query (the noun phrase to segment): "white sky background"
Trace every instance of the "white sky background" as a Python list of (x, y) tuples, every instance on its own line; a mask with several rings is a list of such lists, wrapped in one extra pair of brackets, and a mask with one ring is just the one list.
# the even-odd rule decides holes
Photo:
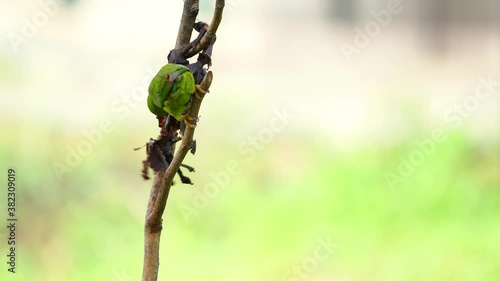
[[(355, 33), (353, 27), (329, 22), (319, 16), (324, 8), (320, 1), (274, 1), (226, 0), (227, 6), (213, 57), (215, 78), (212, 91), (203, 104), (202, 117), (212, 124), (221, 119), (239, 124), (231, 134), (237, 135), (256, 130), (268, 123), (273, 108), (287, 108), (298, 116), (290, 127), (309, 133), (320, 132), (339, 142), (365, 141), (380, 137), (398, 138), (411, 135), (416, 117), (430, 129), (443, 123), (443, 112), (473, 93), (480, 76), (495, 75), (499, 81), (500, 44), (499, 33), (494, 30), (461, 27), (449, 35), (453, 43), (448, 54), (444, 57), (425, 53), (419, 48), (418, 32), (414, 26), (398, 21), (397, 15), (349, 64), (340, 50), (342, 42), (352, 43)], [(16, 117), (29, 119), (36, 115), (37, 121), (74, 127), (92, 127), (102, 118), (112, 115), (110, 105), (124, 96), (129, 96), (134, 88), (142, 84), (148, 67), (156, 71), (165, 63), (168, 51), (174, 46), (183, 0), (117, 1), (79, 1), (73, 6), (60, 8), (39, 31), (15, 52), (8, 39), (11, 32), (20, 33), (24, 17), (30, 18), (41, 9), (36, 1), (0, 1), (0, 31), (3, 36), (0, 42), (0, 62), (9, 66), (9, 73), (0, 86), (4, 102), (0, 103), (0, 115), (4, 119)], [(487, 101), (465, 122), (481, 136), (498, 135), (500, 88), (498, 94)], [(151, 116), (144, 101), (131, 110), (125, 122), (135, 124), (150, 122)], [(211, 15), (204, 12), (198, 18), (209, 22)], [(357, 26), (363, 28), (366, 22), (361, 21)]]

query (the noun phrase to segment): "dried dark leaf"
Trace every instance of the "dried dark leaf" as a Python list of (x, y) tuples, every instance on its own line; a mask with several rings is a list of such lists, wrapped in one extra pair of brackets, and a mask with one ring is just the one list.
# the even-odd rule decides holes
[(188, 165), (184, 164), (181, 164), (180, 166), (185, 168), (188, 169), (189, 172), (195, 172), (195, 171), (194, 167), (192, 167)]
[(190, 152), (194, 155), (196, 152), (197, 145), (196, 140), (193, 140), (192, 145)]
[(192, 181), (188, 177), (184, 176), (181, 170), (179, 169), (177, 172), (180, 178), (181, 178), (181, 182), (185, 184), (188, 184), (193, 185)]
[(148, 173), (149, 164), (147, 160), (145, 160), (144, 159), (143, 164), (142, 176), (144, 180), (148, 180), (150, 179)]
[(148, 161), (152, 169), (156, 172), (163, 171), (167, 169), (168, 168), (168, 164), (161, 150), (159, 145), (154, 141), (152, 144), (148, 143)]

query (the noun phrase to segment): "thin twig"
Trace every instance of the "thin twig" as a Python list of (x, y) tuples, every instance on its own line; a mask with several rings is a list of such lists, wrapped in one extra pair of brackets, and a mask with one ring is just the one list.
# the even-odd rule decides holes
[[(145, 229), (145, 246), (143, 272), (142, 281), (156, 281), (158, 276), (159, 262), (159, 254), (160, 238), (162, 227), (162, 216), (164, 212), (169, 193), (173, 179), (181, 165), (184, 158), (192, 146), (195, 127), (186, 126), (183, 136), (182, 142), (172, 161), (166, 171), (160, 171), (155, 175), (147, 209)], [(192, 123), (196, 123), (203, 98), (211, 85), (213, 76), (212, 72), (208, 72), (201, 84), (196, 86), (196, 92), (194, 96), (190, 111), (187, 117)]]
[(222, 19), (223, 10), (225, 5), (225, 0), (217, 0), (215, 6), (214, 15), (212, 19), (212, 21), (207, 32), (198, 45), (194, 46), (191, 50), (189, 50), (187, 54), (187, 58), (189, 58), (195, 55), (200, 52), (208, 46), (208, 45), (216, 35), (217, 30)]

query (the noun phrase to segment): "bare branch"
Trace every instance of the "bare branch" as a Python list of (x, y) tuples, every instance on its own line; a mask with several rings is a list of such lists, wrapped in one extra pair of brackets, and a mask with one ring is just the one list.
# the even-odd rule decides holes
[(199, 0), (185, 0), (184, 4), (183, 13), (181, 18), (181, 22), (179, 28), (178, 35), (175, 47), (175, 49), (179, 49), (183, 46), (189, 43), (191, 37), (194, 24), (199, 11)]
[[(195, 126), (186, 126), (182, 142), (172, 161), (166, 171), (160, 171), (155, 175), (147, 209), (145, 231), (145, 246), (143, 272), (142, 281), (156, 281), (158, 276), (159, 262), (159, 254), (160, 238), (162, 227), (162, 218), (166, 205), (173, 179), (180, 167), (186, 155), (192, 146)], [(211, 85), (213, 77), (212, 72), (208, 72), (201, 84), (196, 86), (196, 92), (193, 98), (189, 114), (186, 117), (189, 123), (196, 124), (196, 123), (203, 98), (208, 91)]]
[(222, 19), (223, 10), (225, 5), (225, 0), (217, 0), (215, 6), (214, 14), (210, 25), (208, 30), (201, 40), (199, 44), (193, 47), (187, 54), (188, 58), (193, 56), (205, 49), (212, 40), (216, 35), (217, 30)]
[[(201, 68), (194, 72), (197, 76), (197, 82), (203, 78), (200, 84), (196, 86), (196, 91), (193, 95), (189, 113), (185, 118), (186, 127), (183, 133), (181, 145), (169, 165), (166, 171), (160, 171), (155, 174), (146, 213), (144, 263), (142, 281), (157, 281), (159, 268), (159, 257), (160, 237), (162, 229), (162, 217), (165, 210), (173, 179), (180, 167), (186, 155), (193, 146), (193, 136), (202, 100), (211, 85), (213, 76), (211, 72), (203, 69), (204, 64), (210, 64), (213, 45), (215, 41), (215, 35), (222, 18), (222, 14), (224, 6), (224, 0), (217, 0), (213, 18), (210, 27), (203, 22), (195, 23), (199, 10), (199, 0), (183, 0), (185, 1), (177, 38), (175, 49), (171, 51), (168, 57), (169, 63), (178, 63), (186, 65), (190, 62), (186, 59), (204, 50), (196, 65)], [(178, 122), (168, 122), (164, 117), (158, 119), (161, 130), (160, 140), (165, 140), (170, 146), (171, 156), (174, 152), (178, 126)], [(193, 27), (199, 32), (198, 37), (190, 44)]]

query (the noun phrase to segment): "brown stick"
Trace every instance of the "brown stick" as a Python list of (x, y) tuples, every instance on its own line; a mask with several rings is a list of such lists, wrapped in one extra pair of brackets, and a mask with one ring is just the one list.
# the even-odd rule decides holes
[[(166, 205), (173, 179), (187, 153), (192, 148), (195, 126), (186, 126), (183, 136), (182, 142), (178, 150), (166, 171), (160, 171), (155, 175), (147, 208), (145, 228), (145, 243), (143, 272), (142, 281), (157, 281), (159, 268), (159, 257), (160, 237), (162, 229), (162, 218)], [(190, 48), (189, 43), (194, 25), (199, 9), (199, 0), (185, 0), (181, 22), (179, 28), (175, 49)], [(214, 37), (222, 18), (222, 13), (224, 6), (224, 0), (217, 0), (213, 18), (208, 30), (199, 43), (190, 50), (191, 57), (206, 48)], [(198, 115), (202, 101), (212, 82), (212, 72), (208, 72), (206, 76), (200, 84), (196, 86), (196, 94), (193, 99), (189, 113), (187, 117), (186, 124), (196, 124)]]
[(205, 35), (197, 46), (195, 46), (190, 50), (188, 51), (187, 56), (188, 58), (193, 56), (201, 51), (207, 47), (210, 42), (215, 36), (220, 23), (222, 19), (223, 10), (225, 5), (225, 0), (216, 0), (215, 8), (213, 18), (208, 30)]
[[(156, 281), (158, 276), (159, 264), (159, 254), (160, 238), (162, 227), (162, 216), (164, 212), (172, 182), (175, 175), (187, 153), (192, 147), (195, 126), (186, 126), (182, 142), (172, 161), (166, 171), (160, 171), (155, 175), (147, 209), (145, 229), (145, 246), (143, 272), (142, 281)], [(202, 100), (211, 85), (213, 76), (212, 72), (208, 72), (201, 84), (196, 86), (196, 92), (191, 107), (190, 111), (187, 117), (191, 123), (196, 124)]]
[(184, 4), (183, 13), (181, 18), (181, 22), (179, 28), (175, 49), (179, 49), (183, 46), (190, 42), (191, 37), (194, 24), (199, 11), (199, 0), (185, 0)]

